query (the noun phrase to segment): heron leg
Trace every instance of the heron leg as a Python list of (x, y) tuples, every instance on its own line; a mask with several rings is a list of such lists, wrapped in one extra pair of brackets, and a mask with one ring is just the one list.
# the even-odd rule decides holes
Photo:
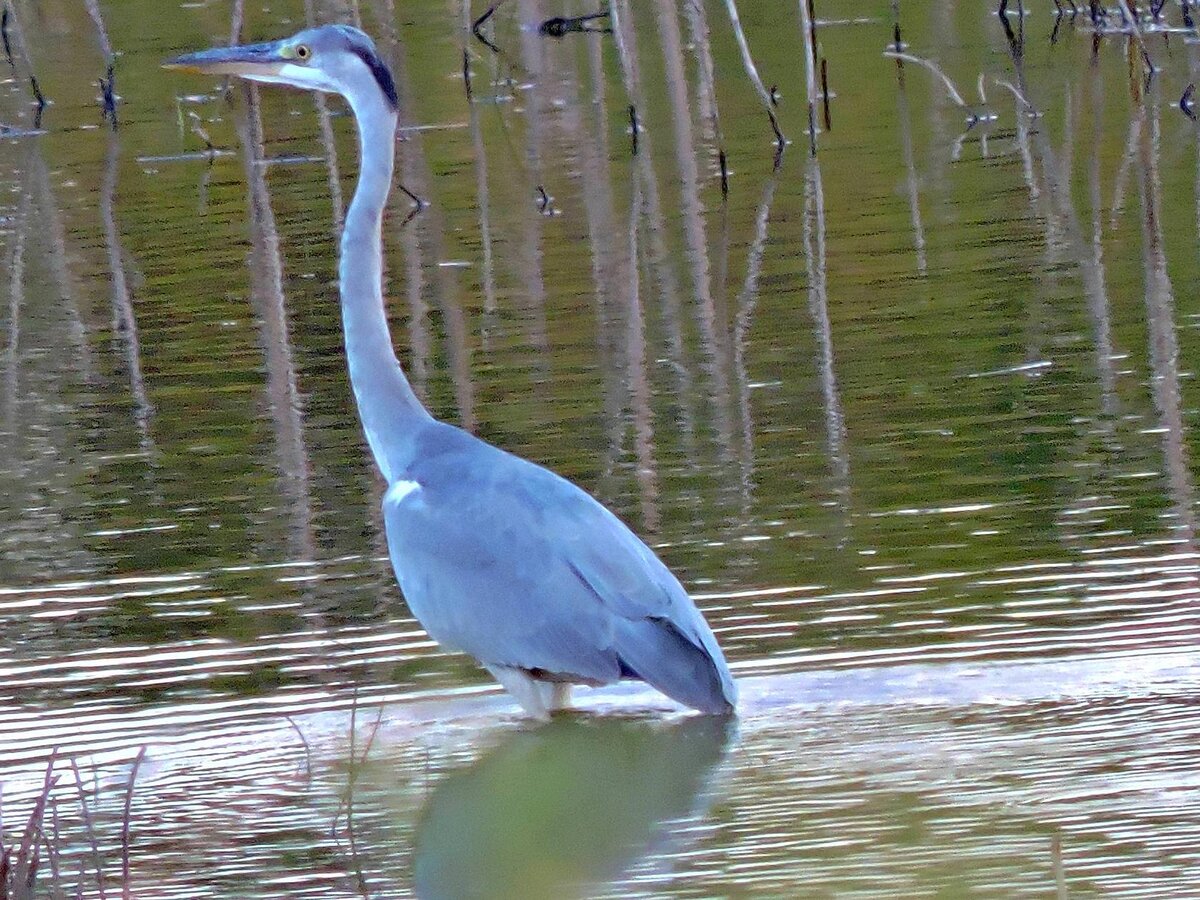
[(511, 667), (487, 665), (487, 669), (496, 679), (517, 701), (527, 714), (542, 721), (548, 721), (550, 717), (546, 701), (540, 689), (541, 685), (523, 670)]
[(543, 685), (544, 688), (548, 688), (546, 702), (545, 704), (549, 712), (553, 713), (571, 709), (571, 693), (573, 685), (567, 682), (558, 682)]

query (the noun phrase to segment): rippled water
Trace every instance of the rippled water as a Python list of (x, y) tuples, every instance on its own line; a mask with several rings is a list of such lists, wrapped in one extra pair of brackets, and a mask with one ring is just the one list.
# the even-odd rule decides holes
[[(645, 534), (705, 609), (743, 685), (743, 714), (734, 728), (679, 717), (660, 696), (630, 686), (582, 695), (593, 715), (532, 730), (469, 661), (441, 654), (406, 611), (389, 571), (378, 513), (381, 489), (354, 416), (341, 350), (333, 246), (356, 169), (354, 139), (340, 102), (160, 73), (163, 57), (229, 39), (227, 6), (129, 2), (88, 4), (16, 2), (7, 25), (13, 64), (0, 86), (0, 232), (3, 269), (0, 423), (0, 837), (17, 845), (52, 756), (53, 788), (41, 885), (115, 895), (125, 832), (136, 896), (963, 895), (1178, 894), (1200, 883), (1198, 581), (1194, 448), (1200, 141), (1177, 101), (1200, 67), (1196, 36), (1173, 6), (1141, 36), (1158, 73), (1146, 80), (1136, 40), (1032, 4), (1023, 22), (967, 3), (816, 5), (818, 53), (827, 63), (830, 127), (809, 152), (803, 34), (794, 4), (742, 4), (741, 23), (790, 145), (774, 169), (771, 128), (744, 69), (724, 5), (616, 4), (629, 25), (624, 61), (610, 35), (540, 36), (537, 22), (591, 8), (529, 0), (502, 5), (485, 31), (500, 52), (468, 36), (458, 3), (269, 4), (246, 10), (246, 38), (278, 37), (307, 19), (360, 18), (395, 67), (404, 115), (397, 177), (431, 206), (416, 215), (397, 193), (385, 230), (393, 334), (415, 386), (438, 415), (578, 480)], [(106, 40), (114, 47), (119, 128), (108, 128), (99, 103)], [(925, 66), (885, 56), (898, 21), (906, 51), (941, 67), (967, 107)], [(35, 122), (29, 72), (51, 103)], [(633, 154), (629, 105), (641, 124)]]

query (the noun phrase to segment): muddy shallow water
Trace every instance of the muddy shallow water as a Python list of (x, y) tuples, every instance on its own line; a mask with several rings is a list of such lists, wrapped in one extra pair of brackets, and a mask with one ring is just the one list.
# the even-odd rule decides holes
[[(226, 5), (99, 4), (100, 28), (84, 3), (13, 4), (8, 29), (14, 66), (0, 88), (0, 251), (5, 255), (0, 413), (0, 837), (17, 843), (54, 752), (53, 820), (44, 825), (64, 895), (118, 893), (124, 832), (134, 893), (143, 897), (705, 895), (1162, 895), (1200, 882), (1196, 691), (1200, 676), (1195, 441), (1200, 141), (1178, 100), (1200, 67), (1200, 48), (1174, 7), (1141, 35), (1157, 73), (1147, 80), (1137, 40), (1031, 4), (1024, 22), (969, 3), (816, 6), (818, 58), (826, 60), (830, 129), (817, 85), (818, 152), (809, 147), (803, 34), (795, 5), (742, 4), (744, 33), (790, 143), (775, 168), (772, 128), (744, 68), (724, 5), (626, 4), (626, 58), (607, 34), (539, 35), (542, 19), (592, 10), (526, 0), (501, 6), (484, 32), (498, 52), (467, 34), (460, 4), (272, 4), (245, 10), (247, 40), (286, 35), (307, 20), (360, 19), (395, 68), (403, 113), (397, 179), (430, 204), (417, 215), (397, 192), (384, 229), (393, 338), (417, 390), (438, 415), (571, 477), (608, 503), (657, 549), (705, 609), (743, 686), (743, 715), (731, 726), (691, 719), (636, 685), (579, 694), (588, 715), (532, 730), (470, 661), (441, 653), (409, 615), (389, 570), (378, 512), (382, 491), (355, 418), (340, 343), (333, 249), (355, 173), (355, 139), (340, 102), (160, 72), (164, 56), (229, 40)], [(115, 52), (116, 130), (101, 111), (106, 40)], [(905, 52), (936, 64), (955, 89), (922, 64), (886, 56), (899, 23)], [(28, 74), (50, 102), (36, 122)]]

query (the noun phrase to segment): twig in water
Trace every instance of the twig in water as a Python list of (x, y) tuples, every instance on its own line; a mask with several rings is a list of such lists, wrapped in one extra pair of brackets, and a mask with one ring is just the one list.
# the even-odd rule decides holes
[(808, 38), (810, 46), (811, 58), (815, 62), (819, 55), (816, 30), (817, 24), (815, 9), (815, 0), (805, 0), (807, 16), (807, 26)]
[(462, 72), (466, 95), (469, 104), (472, 100), (472, 88), (469, 53), (465, 45), (462, 54)]
[(362, 755), (359, 761), (359, 765), (365, 765), (381, 724), (385, 704), (381, 703), (377, 713), (376, 719), (364, 747)]
[(1196, 121), (1197, 115), (1194, 109), (1194, 103), (1193, 98), (1196, 86), (1194, 82), (1188, 84), (1179, 100), (1179, 106), (1182, 112), (1191, 120)]
[(539, 33), (545, 36), (560, 38), (569, 33), (611, 33), (612, 29), (608, 27), (591, 27), (590, 23), (595, 20), (608, 17), (608, 10), (602, 10), (598, 12), (580, 16), (570, 17), (553, 17), (542, 22), (538, 29)]
[(311, 780), (312, 770), (312, 766), (310, 745), (302, 731), (294, 720), (290, 716), (284, 715), (285, 719), (296, 733), (302, 744), (305, 752), (306, 770), (307, 775)]
[(413, 206), (401, 221), (398, 226), (398, 230), (402, 230), (423, 211), (423, 207)]
[(804, 57), (808, 128), (808, 133), (810, 140), (810, 156), (815, 156), (817, 152), (816, 102), (817, 98), (817, 70), (816, 41), (814, 20), (815, 10), (811, 0), (800, 0), (799, 5), (801, 34), (804, 45)]
[(822, 57), (820, 64), (820, 75), (822, 95), (824, 127), (826, 131), (831, 131), (831, 114), (829, 102), (828, 76), (827, 73), (827, 59)]
[[(7, 896), (10, 882), (17, 890), (16, 897), (32, 897), (34, 885), (40, 861), (40, 852), (37, 840), (37, 835), (43, 835), (42, 822), (49, 797), (58, 780), (53, 771), (57, 749), (51, 751), (41, 793), (36, 800), (25, 827), (19, 847), (5, 848), (0, 841), (0, 891), (2, 896)], [(16, 853), (15, 860), (13, 854), (15, 849)]]
[(359, 846), (354, 834), (354, 783), (358, 777), (358, 769), (367, 764), (367, 756), (371, 754), (371, 747), (379, 731), (379, 725), (383, 720), (383, 704), (380, 703), (376, 719), (362, 751), (362, 757), (355, 764), (353, 756), (349, 758), (352, 763), (348, 788), (349, 793), (346, 804), (346, 832), (350, 840), (350, 857), (354, 865), (354, 875), (359, 887), (359, 891), (366, 900), (372, 895), (367, 888), (367, 881), (359, 859)]
[(115, 74), (113, 65), (110, 61), (107, 67), (106, 76), (99, 79), (98, 84), (101, 91), (102, 99), (103, 115), (106, 121), (110, 121), (113, 128), (117, 128), (116, 101), (114, 91)]
[(347, 791), (343, 792), (331, 823), (330, 834), (336, 842), (337, 836), (337, 827), (343, 810), (346, 806), (347, 796), (352, 792), (355, 775), (355, 767), (357, 758), (356, 739), (358, 704), (358, 688), (355, 684), (352, 693), (352, 700), (350, 714), (349, 739), (349, 749), (350, 767), (348, 773)]
[[(353, 819), (353, 795), (359, 767), (355, 749), (357, 713), (358, 709), (358, 689), (355, 685), (352, 703), (350, 731), (350, 767), (348, 773), (346, 796), (346, 808), (347, 834), (351, 851), (351, 858), (358, 886), (364, 897), (368, 896), (367, 885), (358, 856), (357, 845)], [(370, 743), (366, 749), (369, 753)], [(373, 733), (370, 740), (374, 739)]]
[(78, 763), (75, 757), (71, 757), (69, 761), (77, 784), (78, 797), (89, 845), (91, 850), (93, 862), (96, 871), (97, 889), (100, 900), (106, 900), (107, 897), (99, 848), (95, 833), (93, 821), (89, 808)]
[(1012, 54), (1015, 60), (1019, 60), (1023, 55), (1024, 15), (1019, 2), (1018, 23), (1017, 30), (1014, 34), (1007, 12), (1007, 0), (1001, 0), (997, 13), (998, 18), (1002, 26)]
[(401, 182), (396, 182), (396, 186), (407, 196), (409, 197), (416, 211), (420, 211), (427, 207), (429, 204), (410, 190)]
[(32, 74), (30, 76), (30, 84), (34, 95), (36, 108), (34, 123), (35, 130), (41, 128), (42, 116), (47, 103), (45, 98), (40, 89), (36, 76)]
[(10, 67), (15, 69), (15, 63), (13, 59), (8, 31), (10, 12), (7, 5), (0, 16), (0, 38), (2, 38), (5, 54)]
[(1010, 82), (1002, 79), (994, 78), (994, 82), (998, 85), (1007, 89), (1023, 104), (1024, 104), (1029, 115), (1037, 117), (1038, 113), (1036, 109), (1017, 87)]
[(500, 53), (499, 48), (480, 31), (482, 27), (495, 13), (506, 0), (496, 0), (498, 1), (489, 6), (485, 13), (478, 18), (472, 23), (471, 30), (473, 35), (495, 53)]
[(740, 52), (744, 68), (754, 87), (764, 104), (775, 136), (777, 147), (781, 149), (786, 145), (786, 139), (781, 130), (769, 94), (760, 77), (750, 52), (737, 10), (735, 0), (725, 0), (726, 8)]
[(638, 150), (638, 130), (636, 105), (641, 95), (635, 59), (630, 51), (627, 40), (631, 35), (622, 19), (623, 0), (613, 0), (610, 4), (610, 18), (613, 34), (613, 39), (626, 98), (629, 103), (628, 111), (631, 124), (631, 155), (636, 157)]
[(39, 829), (46, 852), (46, 858), (50, 868), (51, 876), (51, 884), (56, 892), (60, 889), (59, 848), (61, 844), (59, 821), (57, 809), (57, 800), (51, 796), (49, 803), (51, 818), (51, 834), (47, 835), (43, 826)]
[(917, 64), (928, 69), (940, 78), (944, 84), (952, 100), (963, 109), (969, 109), (968, 105), (964, 100), (951, 80), (936, 64), (928, 60), (906, 53), (887, 50), (883, 55), (889, 57)]

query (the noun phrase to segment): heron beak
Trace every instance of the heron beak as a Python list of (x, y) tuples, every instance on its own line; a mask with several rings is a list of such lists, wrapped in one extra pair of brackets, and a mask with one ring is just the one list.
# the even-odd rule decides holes
[(218, 75), (236, 75), (246, 77), (278, 75), (282, 67), (292, 61), (281, 54), (285, 42), (275, 41), (262, 43), (213, 49), (185, 54), (164, 62), (162, 68)]

